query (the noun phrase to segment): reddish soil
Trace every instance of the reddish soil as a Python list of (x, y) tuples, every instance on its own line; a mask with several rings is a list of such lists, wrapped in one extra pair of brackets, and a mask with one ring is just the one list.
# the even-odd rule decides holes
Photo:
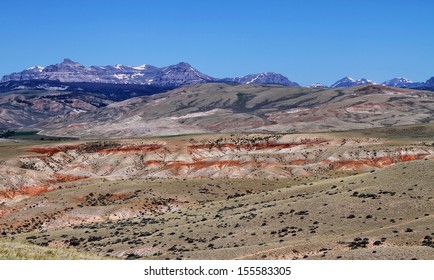
[(409, 161), (418, 160), (428, 155), (429, 154), (417, 154), (413, 155), (402, 155), (399, 157), (400, 161)]
[(88, 177), (70, 175), (66, 174), (54, 174), (52, 179), (41, 183), (45, 183), (48, 185), (25, 186), (18, 188), (11, 189), (5, 190), (0, 191), (0, 200), (10, 200), (15, 198), (24, 196), (29, 197), (35, 196), (49, 192), (52, 189), (48, 188), (53, 184), (69, 182), (75, 181), (83, 179)]
[(390, 158), (378, 158), (380, 159), (368, 160), (357, 160), (337, 161), (332, 163), (333, 170), (334, 169), (345, 169), (358, 170), (366, 166), (368, 166), (380, 168), (385, 166), (394, 164), (395, 162)]
[(49, 181), (50, 184), (62, 183), (67, 182), (71, 182), (87, 178), (88, 177), (82, 176), (78, 176), (66, 174), (54, 174), (55, 179)]
[(417, 154), (413, 155), (402, 155), (396, 158), (390, 157), (381, 157), (373, 159), (349, 160), (338, 161), (332, 162), (328, 161), (324, 161), (324, 163), (331, 163), (334, 170), (335, 169), (350, 169), (357, 170), (362, 168), (366, 166), (369, 166), (378, 168), (382, 168), (386, 166), (392, 165), (399, 162), (418, 160), (426, 156), (428, 154)]
[(302, 165), (308, 162), (307, 161), (307, 160), (300, 159), (298, 160), (294, 160), (289, 163), (292, 165)]
[(47, 156), (51, 156), (57, 153), (64, 152), (71, 150), (79, 149), (81, 147), (78, 145), (63, 145), (65, 146), (46, 147), (34, 147), (27, 150), (27, 151), (45, 155)]
[(23, 187), (16, 189), (12, 189), (8, 190), (0, 191), (0, 199), (11, 199), (22, 196), (34, 196), (45, 193), (49, 191), (48, 186), (29, 186), (27, 187)]

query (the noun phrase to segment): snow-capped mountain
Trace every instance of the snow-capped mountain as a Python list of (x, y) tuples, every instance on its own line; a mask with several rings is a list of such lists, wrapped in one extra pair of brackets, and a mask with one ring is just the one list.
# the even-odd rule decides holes
[(339, 88), (352, 87), (361, 85), (376, 84), (372, 81), (364, 78), (356, 80), (351, 78), (347, 76), (338, 81), (330, 86), (332, 88)]
[[(286, 77), (281, 74), (273, 72), (267, 72), (232, 78), (217, 79), (200, 72), (189, 64), (184, 62), (161, 68), (146, 64), (138, 66), (127, 66), (119, 64), (106, 66), (94, 66), (86, 67), (79, 63), (65, 58), (63, 62), (45, 67), (39, 66), (35, 66), (16, 73), (4, 76), (0, 81), (0, 91), (4, 90), (29, 89), (51, 89), (58, 88), (58, 90), (84, 86), (80, 84), (87, 84), (92, 87), (101, 87), (101, 84), (109, 84), (116, 85), (121, 91), (127, 91), (126, 87), (133, 86), (135, 91), (142, 90), (138, 87), (147, 86), (151, 88), (158, 88), (158, 91), (170, 89), (186, 85), (219, 82), (246, 84), (273, 84), (294, 87), (300, 87), (298, 83), (291, 81)], [(395, 87), (434, 90), (434, 77), (424, 82), (413, 82), (403, 77), (399, 77), (384, 82), (380, 85)], [(345, 77), (330, 86), (330, 88), (343, 88), (363, 85), (376, 84), (372, 81), (364, 78), (356, 80), (349, 77)], [(318, 83), (307, 86), (311, 88), (328, 88), (324, 84)]]
[(263, 72), (265, 73), (256, 74), (252, 74), (245, 76), (233, 78), (226, 78), (221, 80), (221, 81), (226, 82), (230, 82), (244, 84), (275, 84), (294, 87), (299, 87), (300, 85), (295, 82), (290, 81), (288, 78), (278, 73), (270, 72)]
[(209, 76), (200, 72), (187, 63), (183, 62), (170, 66), (159, 68), (151, 65), (129, 66), (118, 64), (114, 66), (94, 66), (86, 67), (79, 63), (65, 58), (63, 62), (45, 67), (37, 66), (24, 70), (24, 71), (4, 76), (0, 82), (38, 80), (57, 81), (67, 83), (97, 83), (120, 84), (149, 85), (161, 87), (177, 87), (192, 84), (198, 84), (212, 82), (231, 82), (245, 84), (275, 84), (289, 86), (300, 86), (296, 83), (291, 81), (281, 74), (270, 72), (249, 75), (235, 78), (217, 79)]
[(417, 82), (413, 82), (410, 80), (403, 77), (399, 77), (383, 82), (382, 85), (393, 87), (404, 88), (415, 88), (419, 87), (424, 83)]
[(160, 86), (166, 86), (177, 85), (198, 84), (217, 81), (217, 79), (213, 78), (202, 73), (195, 69), (187, 63), (182, 62), (177, 64), (162, 68), (161, 72), (150, 81), (148, 82), (151, 84), (157, 84)]
[(45, 67), (36, 66), (23, 71), (4, 76), (0, 82), (34, 80), (56, 80), (62, 82), (108, 83), (113, 84), (135, 84), (150, 85), (166, 87), (177, 87), (183, 85), (205, 83), (217, 80), (200, 72), (187, 63), (182, 62), (178, 64), (160, 68), (151, 65), (131, 66), (118, 65), (112, 66), (94, 66), (86, 67), (69, 59), (63, 59), (65, 60), (61, 63)]
[(313, 84), (310, 85), (306, 87), (310, 88), (328, 88), (327, 86), (321, 83), (315, 83)]
[[(32, 79), (36, 76), (40, 74), (44, 69), (44, 67), (39, 66), (35, 66), (18, 73), (12, 73), (11, 75), (7, 75), (10, 77), (9, 80), (28, 80)], [(3, 83), (3, 80), (6, 76), (1, 80)]]
[[(425, 82), (414, 82), (406, 78), (402, 77), (398, 77), (384, 82), (380, 85), (401, 88), (421, 89), (432, 90), (434, 89), (434, 76)], [(330, 86), (330, 88), (340, 88), (358, 86), (362, 85), (377, 84), (371, 80), (363, 79), (355, 80), (349, 77), (345, 77), (337, 82)]]

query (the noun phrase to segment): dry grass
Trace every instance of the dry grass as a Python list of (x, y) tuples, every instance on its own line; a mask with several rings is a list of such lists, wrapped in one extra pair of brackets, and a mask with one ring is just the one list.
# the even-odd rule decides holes
[[(36, 244), (70, 244), (72, 237), (83, 238), (75, 247), (80, 251), (88, 251), (95, 254), (126, 258), (165, 259), (317, 259), (434, 259), (434, 250), (424, 242), (426, 236), (434, 236), (434, 191), (432, 183), (434, 179), (434, 162), (430, 160), (404, 163), (373, 172), (300, 184), (285, 180), (252, 180), (244, 182), (253, 190), (268, 183), (267, 190), (249, 192), (237, 191), (242, 195), (229, 198), (219, 196), (214, 199), (209, 198), (186, 207), (160, 213), (140, 215), (134, 218), (96, 222), (63, 229), (53, 230), (40, 234), (34, 232), (15, 235), (18, 240), (30, 240)], [(202, 179), (201, 184), (190, 182), (182, 187), (195, 199), (204, 198), (203, 193), (197, 192), (207, 181)], [(226, 191), (237, 185), (228, 183), (218, 190), (214, 181), (207, 192)], [(163, 181), (161, 187), (167, 191), (171, 188), (166, 188)], [(100, 208), (94, 207), (94, 212)]]
[(94, 260), (109, 259), (106, 257), (104, 258), (93, 254), (80, 252), (74, 249), (66, 248), (55, 248), (43, 247), (25, 243), (18, 243), (13, 241), (0, 239), (0, 260)]

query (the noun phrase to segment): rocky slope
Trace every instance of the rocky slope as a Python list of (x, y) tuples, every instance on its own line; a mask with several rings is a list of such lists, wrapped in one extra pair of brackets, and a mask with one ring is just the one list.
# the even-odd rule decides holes
[[(176, 178), (180, 179), (209, 178), (292, 178), (317, 175), (337, 171), (366, 171), (408, 161), (434, 158), (434, 150), (428, 146), (424, 147), (401, 147), (387, 148), (382, 145), (382, 141), (375, 138), (365, 138), (357, 139), (332, 137), (325, 135), (312, 136), (306, 135), (229, 135), (221, 137), (211, 136), (201, 136), (189, 139), (179, 140), (161, 139), (141, 141), (102, 141), (53, 146), (43, 146), (28, 148), (27, 155), (20, 156), (18, 161), (4, 161), (0, 166), (1, 173), (0, 180), (3, 186), (0, 190), (0, 201), (47, 192), (59, 183), (80, 180), (87, 178), (105, 178), (111, 180), (118, 180), (136, 178)], [(370, 147), (365, 149), (360, 149), (361, 145)]]
[(72, 92), (62, 91), (33, 91), (20, 90), (7, 94), (0, 95), (0, 128), (10, 129), (25, 128), (37, 123), (44, 121), (52, 117), (62, 116), (66, 118), (73, 118), (73, 115), (93, 111), (97, 108), (105, 106), (113, 102), (107, 97), (96, 94), (77, 94)]

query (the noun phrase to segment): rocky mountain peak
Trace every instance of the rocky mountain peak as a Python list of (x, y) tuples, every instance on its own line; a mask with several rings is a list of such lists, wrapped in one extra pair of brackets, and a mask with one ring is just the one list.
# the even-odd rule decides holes
[(333, 84), (329, 87), (334, 88), (340, 88), (351, 87), (355, 86), (371, 84), (376, 84), (372, 81), (364, 78), (357, 80), (356, 80), (350, 77), (346, 76)]
[(68, 58), (65, 58), (61, 63), (55, 65), (59, 67), (70, 68), (86, 68), (83, 65)]
[(413, 83), (412, 81), (406, 78), (402, 77), (398, 77), (384, 82), (383, 81), (382, 85), (394, 87), (410, 87)]
[(426, 81), (425, 84), (427, 86), (434, 86), (434, 77), (432, 77)]
[(65, 58), (62, 63), (59, 64), (80, 64), (76, 62), (75, 62), (68, 58)]
[(221, 80), (221, 81), (234, 83), (247, 84), (275, 84), (287, 86), (293, 86), (297, 87), (300, 86), (296, 83), (291, 81), (286, 77), (281, 74), (272, 72), (263, 72), (265, 73), (254, 74), (233, 78), (226, 78)]
[(185, 62), (180, 62), (177, 64), (173, 66), (175, 66), (181, 68), (188, 68), (192, 67), (189, 63)]

